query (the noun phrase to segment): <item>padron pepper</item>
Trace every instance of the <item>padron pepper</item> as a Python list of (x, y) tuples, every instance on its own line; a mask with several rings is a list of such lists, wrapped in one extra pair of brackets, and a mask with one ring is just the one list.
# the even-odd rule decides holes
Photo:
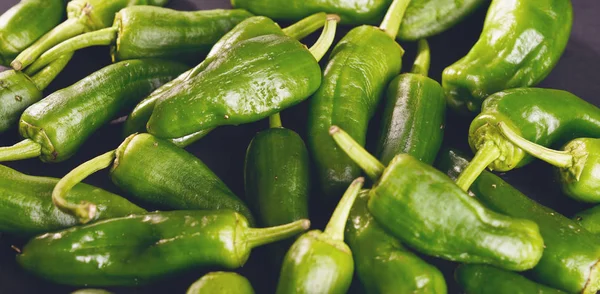
[(588, 231), (596, 235), (600, 236), (600, 206), (595, 206), (591, 208), (578, 213), (574, 216), (573, 220), (580, 224), (584, 228)]
[(600, 137), (600, 109), (576, 96), (568, 92), (559, 90), (536, 88), (519, 88), (506, 90), (495, 94), (486, 99), (482, 106), (482, 112), (471, 122), (468, 139), (471, 148), (476, 154), (474, 158), (457, 180), (457, 184), (466, 191), (479, 174), (487, 167), (492, 170), (505, 172), (526, 165), (534, 158), (505, 137), (499, 129), (500, 122), (524, 139), (545, 147), (551, 147), (579, 137)]
[[(542, 258), (539, 262), (530, 272), (532, 278), (536, 281), (561, 290), (571, 293), (593, 294), (600, 289), (600, 238), (587, 231), (575, 222), (548, 208), (533, 201), (492, 173), (485, 171), (476, 179), (470, 189), (476, 199), (494, 211), (518, 218), (523, 218), (533, 221), (538, 224), (545, 246)], [(437, 167), (454, 179), (468, 164), (468, 159), (454, 150), (441, 153)]]
[(191, 285), (185, 294), (208, 294), (212, 293), (227, 294), (253, 294), (255, 293), (248, 279), (234, 272), (212, 272), (205, 275), (200, 279)]
[(194, 269), (214, 267), (234, 269), (244, 266), (253, 248), (290, 237), (308, 229), (310, 221), (306, 219), (276, 227), (264, 228), (249, 228), (247, 220), (241, 215), (231, 210), (210, 211), (209, 210), (158, 212), (112, 219), (39, 236), (29, 241), (17, 257), (17, 261), (25, 270), (54, 283), (78, 286), (133, 286), (147, 284)]
[(354, 269), (354, 263), (351, 250), (344, 242), (344, 231), (349, 214), (355, 200), (364, 182), (364, 178), (358, 178), (353, 181), (344, 194), (341, 199), (324, 231), (317, 230), (309, 231), (298, 238), (286, 254), (281, 270), (276, 292), (277, 294), (298, 293), (319, 293), (342, 294), (347, 293), (352, 281)]
[(533, 293), (540, 294), (567, 294), (565, 292), (540, 284), (534, 282), (516, 273), (500, 269), (486, 265), (471, 265), (463, 264), (458, 267), (455, 272), (455, 276), (456, 280), (463, 290), (465, 294), (529, 294)]
[(425, 254), (460, 262), (490, 264), (507, 270), (522, 271), (533, 268), (542, 256), (544, 244), (537, 225), (530, 220), (510, 217), (500, 214), (488, 209), (457, 187), (451, 179), (439, 171), (407, 154), (397, 155), (386, 168), (359, 144), (337, 126), (332, 126), (330, 132), (337, 144), (364, 169), (366, 173), (375, 183), (369, 193), (368, 208), (378, 223), (392, 235), (412, 248)]
[(110, 65), (94, 73), (71, 86), (56, 92), (27, 108), (20, 118), (19, 131), (24, 140), (12, 146), (0, 148), (0, 161), (12, 161), (38, 157), (45, 162), (60, 162), (66, 160), (76, 153), (79, 148), (95, 131), (113, 119), (124, 110), (128, 110), (159, 86), (173, 79), (188, 68), (184, 65), (177, 62), (154, 59), (124, 61)]
[(515, 1), (493, 0), (489, 8), (481, 35), (478, 41), (466, 56), (444, 70), (442, 78), (442, 84), (446, 92), (449, 106), (464, 113), (468, 111), (478, 113), (485, 98), (492, 94), (506, 89), (533, 86), (540, 82), (547, 76), (557, 63), (565, 49), (571, 32), (573, 17), (572, 5), (570, 0), (541, 0), (529, 1), (521, 0)]

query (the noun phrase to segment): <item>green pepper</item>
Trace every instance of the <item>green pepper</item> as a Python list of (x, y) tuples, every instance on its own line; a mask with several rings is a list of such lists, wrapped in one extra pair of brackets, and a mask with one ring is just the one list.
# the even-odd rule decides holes
[(600, 235), (600, 206), (596, 206), (589, 209), (583, 211), (576, 214), (573, 219), (577, 222), (583, 227), (590, 232), (596, 235)]
[(537, 225), (530, 220), (510, 217), (491, 211), (464, 192), (447, 176), (424, 163), (407, 154), (397, 155), (386, 168), (346, 133), (336, 126), (332, 126), (330, 132), (337, 144), (364, 169), (366, 173), (375, 183), (369, 194), (368, 208), (377, 222), (392, 235), (412, 248), (426, 254), (458, 262), (488, 264), (510, 270), (521, 271), (533, 268), (542, 257), (544, 244)]
[(533, 293), (542, 294), (566, 294), (565, 292), (542, 285), (529, 280), (519, 274), (484, 265), (469, 265), (463, 264), (458, 267), (455, 272), (455, 276), (458, 283), (463, 288), (465, 294), (529, 294)]
[(230, 272), (212, 272), (207, 274), (197, 281), (187, 290), (186, 294), (207, 294), (211, 293), (228, 294), (253, 294), (255, 293), (249, 281), (244, 277), (236, 273)]
[(204, 57), (218, 40), (240, 22), (253, 15), (244, 10), (228, 10), (178, 11), (165, 8), (149, 6), (132, 6), (122, 9), (117, 13), (112, 27), (77, 36), (60, 43), (40, 56), (32, 65), (27, 68), (27, 72), (35, 72), (40, 68), (63, 54), (92, 46), (111, 45), (111, 54), (113, 62), (132, 59), (149, 58), (158, 58), (181, 61), (195, 64)]
[(0, 148), (0, 161), (18, 160), (37, 157), (46, 162), (59, 162), (70, 158), (79, 148), (96, 130), (116, 117), (119, 113), (132, 107), (159, 86), (173, 79), (182, 72), (186, 70), (186, 66), (175, 62), (152, 59), (126, 61), (107, 66), (67, 88), (58, 91), (27, 108), (20, 118), (19, 131), (24, 140), (14, 146)]
[(443, 141), (446, 104), (444, 92), (441, 86), (434, 80), (427, 77), (430, 61), (430, 53), (427, 41), (421, 40), (419, 44), (419, 53), (411, 73), (402, 74), (397, 77), (389, 84), (387, 92), (381, 132), (377, 152), (379, 158), (383, 164), (388, 164), (397, 154), (407, 153), (426, 163), (432, 164)]
[(65, 0), (22, 0), (0, 16), (0, 65), (7, 66), (20, 53), (53, 28), (60, 23), (64, 15)]
[(54, 28), (43, 36), (22, 52), (11, 62), (11, 66), (16, 70), (20, 70), (26, 67), (32, 63), (42, 54), (47, 50), (67, 39), (91, 31), (95, 31), (109, 27), (113, 22), (116, 13), (126, 7), (136, 5), (145, 5), (162, 6), (166, 5), (169, 0), (71, 0), (67, 5), (67, 13), (68, 19)]
[(442, 79), (442, 83), (448, 98), (448, 104), (456, 110), (478, 112), (484, 99), (490, 95), (506, 89), (533, 86), (540, 82), (547, 76), (557, 63), (566, 47), (571, 31), (573, 16), (571, 0), (551, 0), (517, 1), (493, 0), (489, 9), (479, 41), (474, 46), (466, 56), (444, 70)]
[(479, 174), (486, 168), (505, 172), (525, 165), (532, 161), (533, 157), (506, 138), (499, 129), (499, 123), (503, 123), (514, 132), (528, 141), (547, 147), (564, 143), (577, 137), (600, 137), (600, 109), (597, 107), (566, 91), (536, 88), (519, 88), (499, 92), (487, 98), (482, 107), (482, 112), (472, 121), (469, 131), (469, 143), (472, 149), (476, 154), (472, 162), (459, 178), (456, 183), (466, 191)]
[(105, 290), (99, 289), (81, 289), (70, 293), (73, 294), (112, 294), (114, 293)]
[(340, 294), (347, 293), (353, 278), (354, 264), (351, 250), (344, 242), (344, 231), (349, 214), (355, 200), (364, 182), (364, 178), (357, 178), (350, 185), (341, 199), (324, 231), (314, 230), (304, 234), (297, 239), (287, 253), (282, 266), (276, 293), (280, 294), (293, 293), (321, 293)]
[[(484, 171), (473, 184), (470, 190), (476, 198), (488, 207), (498, 212), (514, 217), (527, 219), (537, 223), (543, 238), (545, 246), (543, 256), (537, 265), (531, 271), (532, 278), (539, 282), (570, 293), (596, 293), (600, 288), (600, 238), (585, 230), (575, 222), (544, 206), (533, 201), (492, 173)], [(468, 164), (468, 159), (454, 151), (443, 152), (440, 157), (437, 166), (454, 179)]]
[[(59, 210), (53, 205), (51, 194), (59, 180), (53, 178), (28, 176), (5, 166), (0, 165), (0, 208), (3, 212), (0, 216), (0, 232), (23, 236), (29, 236), (71, 227), (79, 224), (78, 219)], [(136, 213), (144, 213), (145, 210), (124, 199), (119, 196), (98, 188), (83, 184), (78, 184), (65, 196), (73, 201), (92, 201), (97, 204), (97, 213), (92, 221), (124, 216)]]
[(404, 51), (395, 38), (409, 0), (395, 0), (390, 7), (386, 16), (380, 27), (362, 26), (352, 29), (334, 48), (324, 72), (323, 81), (319, 89), (310, 99), (307, 133), (309, 150), (315, 164), (320, 190), (326, 203), (334, 203), (351, 181), (360, 175), (360, 169), (343, 151), (339, 150), (329, 136), (328, 131), (331, 125), (339, 125), (348, 131), (361, 145), (365, 144), (369, 121), (373, 116), (388, 84), (400, 72)]
[(305, 219), (277, 227), (263, 228), (249, 228), (248, 221), (241, 215), (229, 210), (213, 211), (183, 211), (157, 212), (112, 219), (39, 236), (29, 241), (17, 257), (18, 263), (27, 271), (55, 283), (77, 286), (133, 286), (147, 284), (169, 276), (174, 276), (189, 270), (212, 267), (235, 269), (244, 265), (253, 248), (290, 237), (308, 229), (310, 221)]

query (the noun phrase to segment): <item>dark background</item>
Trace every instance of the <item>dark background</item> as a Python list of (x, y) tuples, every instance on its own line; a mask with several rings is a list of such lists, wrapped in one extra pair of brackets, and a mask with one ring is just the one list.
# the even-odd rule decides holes
[[(596, 105), (600, 105), (600, 20), (600, 0), (578, 0), (573, 2), (575, 14), (572, 35), (564, 55), (554, 70), (540, 86), (567, 90)], [(238, 195), (243, 196), (243, 164), (246, 148), (255, 133), (267, 127), (267, 121), (236, 127), (223, 127), (213, 132), (205, 138), (186, 149), (200, 158)], [(534, 199), (568, 216), (587, 207), (562, 195), (558, 183), (554, 180), (553, 171), (547, 164), (537, 162), (502, 176), (509, 182)], [(487, 7), (484, 7), (452, 29), (429, 40), (432, 50), (432, 67), (430, 73), (434, 79), (439, 80), (443, 69), (466, 54), (479, 36)], [(24, 173), (34, 175), (60, 177), (81, 163), (118, 146), (122, 140), (120, 133), (122, 125), (112, 124), (101, 129), (96, 136), (88, 141), (74, 158), (59, 164), (45, 164), (36, 159), (5, 164)], [(0, 293), (68, 293), (76, 288), (60, 286), (32, 277), (19, 269), (14, 260), (15, 252), (11, 249), (11, 245), (21, 246), (24, 241), (0, 236)], [(46, 95), (68, 86), (110, 63), (108, 47), (85, 49), (77, 53), (66, 69), (47, 90)], [(240, 272), (249, 277), (257, 293), (270, 293), (275, 283), (276, 272), (269, 272), (267, 260), (261, 250), (256, 250), (248, 263)], [(184, 293), (188, 286), (205, 272), (197, 271), (141, 288), (111, 289), (117, 293)], [(468, 150), (466, 136), (470, 120), (449, 115), (447, 124), (445, 145)], [(168, 7), (180, 10), (191, 10), (221, 8), (230, 8), (229, 0), (172, 0)], [(283, 124), (305, 136), (306, 102), (282, 113)], [(452, 276), (455, 263), (425, 258), (438, 266), (445, 274), (450, 293), (459, 293)], [(87, 178), (86, 182), (123, 195), (110, 181), (105, 170)], [(312, 193), (313, 227), (321, 227), (329, 215), (319, 208), (319, 193)], [(409, 69), (414, 56), (415, 44), (403, 43), (406, 52), (404, 69)], [(11, 145), (20, 139), (15, 133), (0, 135), (0, 146)], [(17, 0), (0, 0), (0, 13), (17, 3)], [(302, 41), (309, 45), (317, 38), (313, 36)], [(338, 39), (346, 33), (347, 27), (338, 32)]]

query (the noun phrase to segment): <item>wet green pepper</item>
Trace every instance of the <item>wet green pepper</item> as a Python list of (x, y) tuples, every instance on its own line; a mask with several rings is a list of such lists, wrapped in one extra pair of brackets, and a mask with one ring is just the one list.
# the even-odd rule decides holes
[(577, 213), (573, 219), (577, 222), (583, 227), (590, 232), (596, 235), (600, 235), (600, 206), (596, 206), (591, 208), (578, 213)]
[(387, 85), (400, 72), (404, 50), (395, 40), (398, 29), (409, 0), (395, 0), (390, 7), (386, 16), (380, 27), (362, 26), (353, 29), (334, 47), (324, 72), (323, 81), (318, 91), (311, 97), (307, 129), (309, 150), (315, 164), (321, 194), (325, 203), (334, 203), (351, 181), (360, 175), (360, 168), (342, 151), (334, 143), (329, 136), (328, 131), (331, 125), (339, 125), (348, 131), (360, 144), (364, 145), (369, 122), (378, 107)]
[(56, 92), (27, 108), (21, 116), (19, 127), (19, 131), (24, 140), (14, 146), (0, 148), (0, 161), (7, 161), (38, 157), (45, 162), (59, 162), (70, 158), (79, 148), (96, 130), (116, 117), (119, 113), (132, 107), (159, 86), (171, 80), (187, 69), (185, 65), (175, 62), (152, 59), (126, 61), (107, 66), (71, 86)]
[(529, 280), (519, 274), (503, 270), (493, 267), (485, 265), (469, 265), (463, 264), (458, 267), (455, 272), (455, 277), (458, 283), (463, 289), (465, 294), (529, 294), (533, 293), (540, 294), (567, 294), (565, 292), (542, 285)]
[(368, 208), (377, 222), (395, 237), (412, 248), (426, 254), (458, 262), (488, 264), (510, 270), (521, 271), (533, 268), (542, 257), (544, 244), (537, 225), (530, 220), (510, 217), (491, 211), (464, 192), (447, 176), (424, 163), (407, 154), (397, 155), (386, 168), (346, 133), (336, 126), (332, 126), (330, 132), (337, 144), (364, 169), (366, 173), (375, 183), (369, 194)]
[(244, 277), (236, 273), (230, 272), (212, 272), (207, 274), (197, 281), (187, 290), (186, 294), (208, 294), (212, 293), (227, 294), (253, 294), (255, 293), (249, 281)]
[[(59, 180), (53, 178), (28, 176), (5, 166), (0, 165), (0, 209), (5, 212), (0, 214), (0, 232), (23, 236), (30, 236), (71, 227), (79, 224), (78, 219), (61, 211), (53, 204), (51, 195), (54, 188)], [(145, 210), (119, 196), (98, 188), (84, 184), (78, 184), (65, 196), (72, 201), (91, 201), (97, 204), (97, 213), (92, 221), (124, 216), (137, 213), (144, 213)]]
[(517, 1), (493, 0), (488, 12), (480, 39), (466, 56), (443, 71), (442, 83), (447, 95), (449, 106), (460, 111), (479, 112), (481, 105), (485, 98), (492, 94), (506, 89), (533, 86), (540, 82), (547, 76), (557, 63), (566, 47), (571, 31), (573, 16), (571, 0), (555, 0)]
[(26, 270), (38, 276), (55, 283), (79, 286), (133, 286), (146, 284), (193, 269), (215, 267), (234, 269), (243, 266), (249, 257), (251, 250), (256, 247), (290, 237), (308, 229), (311, 222), (305, 219), (281, 226), (268, 228), (249, 228), (247, 220), (241, 215), (232, 211), (194, 211), (157, 212), (107, 220), (88, 225), (42, 235), (30, 240), (17, 257), (18, 263)]
[[(544, 206), (533, 201), (492, 173), (484, 171), (473, 184), (470, 189), (474, 196), (486, 206), (498, 212), (514, 217), (527, 219), (537, 223), (543, 238), (545, 246), (543, 256), (537, 265), (531, 271), (532, 278), (541, 283), (572, 293), (596, 293), (600, 288), (600, 238), (585, 230), (575, 222)], [(455, 178), (468, 164), (468, 159), (454, 151), (447, 151), (442, 154), (437, 165), (442, 171), (447, 173), (451, 178)]]
[(42, 54), (47, 50), (67, 39), (86, 32), (99, 30), (109, 27), (113, 22), (116, 13), (126, 7), (134, 5), (145, 5), (162, 6), (166, 5), (169, 0), (71, 0), (67, 5), (67, 13), (68, 19), (51, 30), (22, 52), (11, 62), (11, 66), (16, 70), (20, 70), (26, 67), (32, 63)]
[(60, 23), (64, 15), (65, 4), (65, 0), (22, 0), (0, 16), (0, 65), (8, 66), (13, 59), (20, 53), (53, 28)]
[(344, 242), (344, 231), (349, 214), (355, 200), (364, 182), (364, 178), (356, 178), (348, 188), (341, 199), (324, 231), (314, 230), (304, 234), (296, 240), (285, 256), (280, 275), (276, 293), (280, 294), (293, 293), (321, 293), (340, 294), (347, 293), (353, 278), (354, 264), (351, 250)]
[(482, 112), (472, 121), (469, 132), (469, 143), (472, 149), (476, 154), (470, 165), (457, 180), (457, 184), (466, 191), (479, 174), (487, 167), (492, 170), (507, 171), (523, 166), (532, 161), (533, 157), (506, 138), (499, 129), (498, 124), (503, 123), (514, 132), (527, 140), (546, 147), (562, 144), (572, 139), (580, 137), (600, 137), (600, 109), (576, 96), (568, 92), (559, 90), (535, 88), (520, 88), (502, 91), (487, 98), (482, 107)]

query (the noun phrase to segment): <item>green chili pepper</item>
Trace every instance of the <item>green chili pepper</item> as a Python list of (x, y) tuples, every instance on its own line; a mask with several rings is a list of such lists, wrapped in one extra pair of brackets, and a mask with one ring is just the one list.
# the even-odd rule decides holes
[(112, 27), (74, 37), (55, 46), (40, 56), (27, 70), (33, 72), (65, 53), (92, 46), (111, 45), (111, 54), (113, 62), (132, 59), (149, 58), (158, 58), (188, 62), (195, 64), (205, 56), (216, 42), (236, 25), (252, 15), (244, 10), (230, 10), (178, 11), (165, 8), (149, 6), (131, 6), (123, 9), (117, 13)]
[[(531, 271), (532, 278), (539, 282), (570, 293), (596, 293), (600, 288), (600, 239), (584, 229), (575, 222), (544, 206), (533, 201), (492, 173), (484, 171), (473, 184), (470, 191), (485, 205), (498, 212), (514, 217), (528, 219), (537, 223), (544, 241), (544, 253), (539, 263)], [(441, 155), (438, 167), (454, 179), (468, 164), (468, 159), (455, 151), (448, 151)]]
[(533, 293), (542, 294), (566, 294), (565, 292), (542, 285), (529, 280), (519, 274), (484, 265), (467, 265), (463, 264), (456, 269), (455, 276), (458, 283), (463, 289), (465, 294), (529, 294)]
[[(53, 190), (59, 179), (43, 177), (38, 177), (26, 175), (7, 167), (0, 165), (0, 208), (3, 212), (0, 216), (0, 232), (23, 236), (29, 236), (71, 227), (79, 224), (78, 219), (57, 209), (53, 203), (51, 195)], [(84, 184), (78, 184), (65, 196), (72, 201), (91, 201), (97, 204), (97, 212), (93, 220), (98, 220), (124, 216), (136, 213), (144, 213), (145, 210), (116, 195), (101, 189)]]
[(429, 47), (426, 40), (421, 40), (419, 44), (419, 53), (411, 73), (402, 74), (395, 78), (389, 85), (386, 96), (386, 104), (383, 116), (382, 130), (379, 140), (378, 150), (379, 158), (383, 164), (388, 164), (397, 154), (407, 153), (426, 163), (432, 164), (443, 141), (446, 104), (444, 92), (441, 86), (434, 80), (427, 77), (430, 61)]
[(20, 53), (53, 28), (60, 23), (64, 15), (65, 0), (22, 0), (0, 16), (0, 65), (9, 65), (12, 60)]
[(518, 1), (493, 0), (488, 12), (480, 39), (466, 56), (444, 70), (442, 81), (448, 100), (448, 105), (457, 110), (464, 111), (479, 112), (482, 103), (487, 96), (506, 89), (533, 86), (543, 80), (555, 66), (564, 51), (570, 35), (573, 17), (572, 5), (570, 0), (552, 0)]
[(212, 272), (207, 274), (197, 281), (187, 290), (186, 294), (207, 294), (211, 293), (228, 294), (253, 294), (255, 293), (249, 281), (244, 277), (236, 273), (230, 272)]
[(390, 7), (381, 27), (363, 26), (352, 29), (336, 46), (331, 53), (329, 62), (325, 70), (322, 84), (310, 101), (308, 123), (308, 147), (316, 166), (317, 177), (323, 196), (329, 198), (326, 202), (336, 202), (336, 199), (352, 180), (360, 175), (360, 168), (343, 152), (339, 150), (328, 134), (329, 127), (335, 124), (345, 128), (360, 144), (364, 145), (369, 122), (378, 106), (387, 85), (400, 72), (404, 50), (395, 40), (398, 29), (409, 0), (395, 0)]
[(11, 66), (16, 70), (20, 70), (26, 67), (32, 63), (42, 54), (47, 50), (67, 39), (91, 31), (95, 31), (109, 27), (113, 22), (116, 13), (123, 8), (134, 5), (144, 5), (163, 6), (167, 4), (168, 0), (72, 0), (67, 5), (67, 13), (68, 19), (51, 30), (22, 52), (11, 62)]
[(114, 293), (105, 290), (99, 289), (83, 289), (72, 292), (71, 294), (112, 294)]
[(388, 232), (416, 250), (426, 254), (454, 261), (488, 264), (510, 270), (521, 271), (533, 268), (541, 258), (544, 244), (537, 225), (529, 220), (509, 217), (489, 210), (460, 189), (444, 174), (406, 154), (397, 155), (386, 168), (346, 133), (336, 126), (332, 126), (330, 132), (336, 142), (344, 151), (364, 169), (366, 173), (375, 183), (369, 194), (368, 208), (375, 218)]
[(364, 182), (364, 178), (358, 178), (353, 181), (344, 194), (324, 231), (314, 230), (304, 234), (297, 239), (285, 256), (280, 275), (276, 293), (280, 294), (291, 293), (321, 293), (342, 294), (347, 292), (351, 284), (354, 270), (354, 263), (351, 250), (344, 242), (344, 231), (349, 214), (355, 200)]
[(577, 222), (583, 227), (590, 232), (596, 235), (600, 235), (600, 206), (596, 206), (591, 208), (578, 213), (577, 213), (573, 219)]
[(17, 258), (18, 263), (26, 270), (47, 280), (57, 283), (78, 286), (132, 286), (146, 284), (193, 269), (215, 267), (234, 269), (243, 266), (247, 260), (253, 248), (293, 236), (308, 229), (310, 221), (305, 219), (281, 226), (268, 228), (249, 228), (247, 220), (241, 215), (232, 211), (197, 211), (184, 211), (159, 212), (112, 219), (92, 224), (38, 236), (27, 243)]
[(0, 161), (18, 160), (37, 157), (46, 162), (61, 162), (71, 157), (88, 138), (99, 128), (113, 119), (122, 111), (132, 107), (159, 86), (171, 80), (187, 68), (182, 64), (168, 61), (148, 59), (126, 61), (107, 66), (67, 88), (58, 91), (27, 108), (21, 116), (19, 127), (20, 134), (26, 139), (13, 146), (0, 148)]
[(469, 143), (472, 149), (476, 154), (472, 162), (459, 178), (456, 183), (466, 191), (479, 174), (487, 167), (492, 170), (507, 171), (523, 166), (532, 161), (533, 157), (506, 138), (499, 129), (498, 124), (503, 123), (515, 133), (532, 142), (547, 147), (566, 142), (572, 139), (580, 137), (600, 137), (600, 109), (593, 105), (568, 92), (550, 89), (530, 88), (520, 88), (499, 92), (487, 98), (482, 107), (482, 112), (472, 121), (469, 132)]

